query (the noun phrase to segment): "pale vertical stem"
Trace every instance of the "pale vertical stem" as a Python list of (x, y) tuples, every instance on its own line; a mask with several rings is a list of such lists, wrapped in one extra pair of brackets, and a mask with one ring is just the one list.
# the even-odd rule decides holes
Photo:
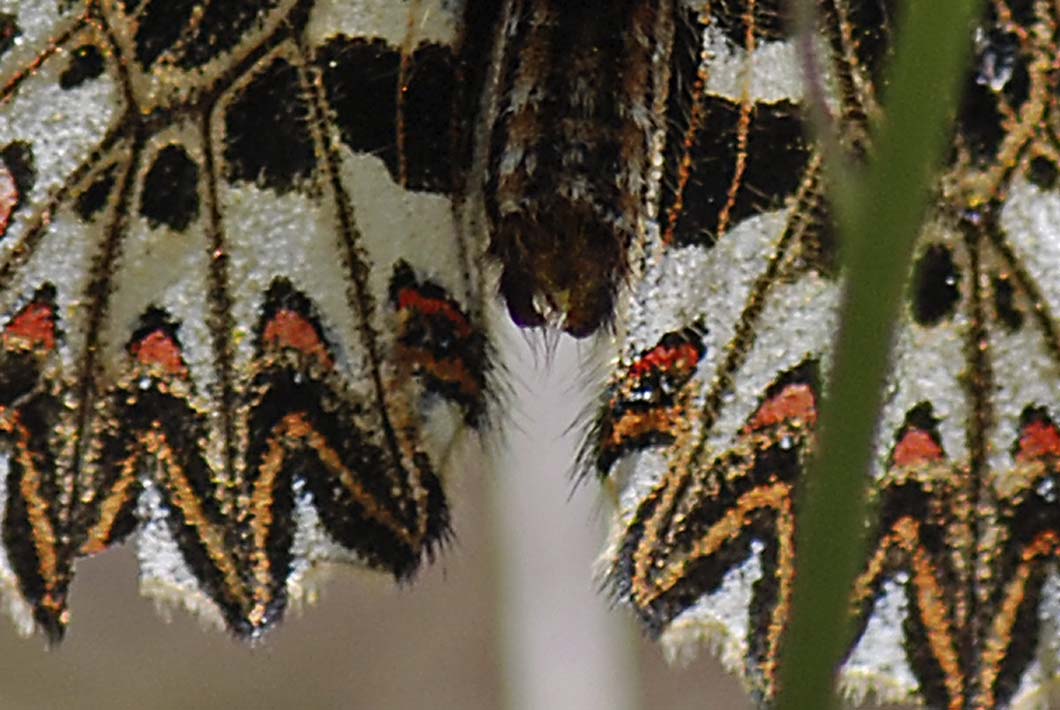
[(497, 442), (496, 470), (493, 474), (493, 513), (499, 574), (501, 650), (508, 710), (637, 710), (639, 693), (634, 640), (618, 609), (612, 609), (591, 572), (603, 544), (607, 516), (598, 504), (599, 490), (591, 481), (570, 495), (573, 483), (570, 474), (581, 431), (564, 432), (582, 411), (586, 400), (574, 386), (579, 380), (577, 345), (565, 336), (552, 357), (546, 355), (539, 335), (536, 360), (524, 336), (510, 326), (503, 343), (504, 359), (515, 385), (503, 442)]

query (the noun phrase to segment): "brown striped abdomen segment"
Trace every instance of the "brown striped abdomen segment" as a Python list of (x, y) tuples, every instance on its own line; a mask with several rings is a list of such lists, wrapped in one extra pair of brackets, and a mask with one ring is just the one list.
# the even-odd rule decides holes
[(504, 265), (500, 288), (516, 324), (535, 327), (552, 321), (574, 336), (587, 336), (611, 319), (615, 293), (628, 271), (628, 252), (645, 218), (653, 134), (662, 120), (653, 107), (660, 82), (657, 76), (660, 40), (666, 45), (673, 9), (665, 0), (596, 0), (574, 3), (557, 0), (513, 0), (503, 13), (497, 95), (489, 132), (485, 197), (491, 232), (490, 253)]

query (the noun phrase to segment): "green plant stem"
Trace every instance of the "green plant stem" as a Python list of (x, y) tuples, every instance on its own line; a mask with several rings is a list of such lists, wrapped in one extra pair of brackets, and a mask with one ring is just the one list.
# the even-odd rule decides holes
[(843, 190), (832, 189), (840, 231), (845, 271), (845, 286), (837, 348), (820, 420), (818, 456), (809, 468), (797, 500), (797, 571), (791, 620), (782, 649), (777, 704), (778, 710), (821, 710), (835, 706), (834, 675), (850, 645), (849, 598), (853, 581), (862, 566), (866, 487), (874, 429), (882, 401), (882, 386), (890, 359), (891, 338), (915, 241), (933, 185), (933, 176), (949, 144), (948, 119), (952, 117), (970, 45), (971, 29), (983, 3), (979, 0), (911, 0), (903, 5), (898, 34), (898, 44), (884, 101), (886, 119), (875, 134), (870, 160), (863, 173), (838, 177), (833, 166), (833, 185), (843, 184)]

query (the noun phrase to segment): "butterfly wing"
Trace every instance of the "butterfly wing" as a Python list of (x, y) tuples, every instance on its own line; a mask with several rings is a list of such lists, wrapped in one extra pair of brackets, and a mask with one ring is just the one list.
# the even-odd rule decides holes
[(261, 2), (187, 5), (84, 3), (59, 11), (50, 3), (24, 3), (4, 20), (21, 41), (1, 57), (0, 137), (4, 159), (6, 214), (0, 268), (4, 457), (3, 578), (25, 629), (37, 626), (58, 639), (66, 622), (65, 598), (76, 558), (100, 551), (139, 528), (143, 588), (208, 614), (241, 636), (255, 636), (280, 619), (291, 597), (301, 597), (319, 561), (346, 559), (407, 578), (447, 535), (450, 523), (441, 482), (458, 432), (484, 424), (488, 344), (477, 324), (480, 305), (452, 208), (449, 117), (457, 26), (451, 10), (438, 3)]
[[(620, 487), (617, 521), (606, 561), (614, 590), (676, 654), (711, 644), (763, 704), (775, 691), (777, 651), (786, 624), (797, 557), (792, 497), (813, 447), (817, 400), (827, 375), (839, 288), (816, 151), (802, 140), (799, 127), (810, 88), (831, 87), (830, 108), (848, 146), (858, 150), (875, 103), (878, 67), (888, 44), (889, 9), (870, 3), (822, 3), (820, 17), (827, 69), (806, 83), (794, 40), (780, 32), (774, 5), (758, 3), (745, 13), (723, 2), (690, 14), (684, 35), (692, 50), (675, 47), (673, 101), (685, 122), (662, 156), (670, 167), (656, 234), (627, 312), (621, 361), (586, 447), (586, 462)], [(879, 519), (871, 553), (852, 597), (860, 634), (842, 670), (842, 684), (856, 697), (871, 692), (889, 701), (919, 700), (932, 707), (1007, 707), (1036, 702), (1056, 672), (1056, 589), (1055, 412), (1060, 385), (1055, 290), (1048, 270), (1060, 242), (1050, 221), (1056, 168), (1050, 117), (1056, 93), (1047, 78), (1053, 11), (995, 3), (986, 17), (950, 167), (938, 183), (938, 203), (921, 236), (897, 343), (872, 480)]]

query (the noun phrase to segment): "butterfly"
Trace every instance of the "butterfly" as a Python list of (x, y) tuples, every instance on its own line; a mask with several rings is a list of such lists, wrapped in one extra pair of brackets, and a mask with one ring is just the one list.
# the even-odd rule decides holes
[(38, 2), (7, 4), (0, 16), (0, 274), (0, 423), (3, 513), (0, 579), (21, 627), (61, 639), (68, 620), (66, 598), (75, 563), (138, 532), (143, 588), (200, 612), (242, 637), (255, 638), (279, 621), (290, 602), (303, 596), (320, 561), (347, 560), (406, 579), (449, 537), (449, 513), (441, 478), (459, 433), (484, 424), (490, 344), (477, 319), (482, 304), (450, 198), (449, 142), (456, 26), (450, 13), (409, 10), (391, 3), (287, 2)]
[[(679, 106), (668, 134), (656, 231), (648, 233), (642, 276), (631, 290), (620, 334), (620, 364), (605, 394), (582, 457), (586, 469), (617, 489), (618, 514), (605, 560), (609, 585), (676, 657), (708, 644), (743, 679), (752, 697), (765, 706), (776, 693), (778, 653), (788, 619), (799, 556), (793, 500), (814, 445), (819, 398), (826, 387), (842, 280), (823, 182), (821, 150), (805, 130), (813, 95), (823, 95), (839, 141), (853, 155), (865, 150), (871, 122), (880, 116), (881, 73), (894, 35), (895, 5), (873, 2), (819, 2), (818, 24), (824, 67), (808, 76), (782, 2), (688, 4), (677, 22), (672, 55), (677, 63), (670, 98)], [(919, 236), (877, 434), (871, 485), (874, 511), (869, 556), (851, 594), (857, 636), (839, 672), (839, 683), (856, 703), (865, 697), (944, 708), (1045, 707), (1057, 671), (1060, 534), (1059, 292), (1052, 274), (1058, 257), (1055, 47), (1056, 9), (1041, 3), (991, 2), (974, 33), (976, 47), (946, 168), (935, 186), (933, 206)]]
[[(255, 638), (277, 623), (323, 560), (351, 561), (406, 578), (447, 539), (449, 524), (443, 479), (463, 434), (487, 429), (500, 387), (483, 310), (498, 291), (516, 324), (615, 339), (618, 360), (584, 447), (583, 466), (617, 492), (616, 525), (605, 557), (610, 587), (676, 654), (703, 643), (715, 645), (762, 704), (770, 700), (795, 570), (793, 495), (811, 452), (842, 281), (818, 148), (806, 126), (807, 85), (819, 81), (847, 149), (865, 151), (893, 35), (894, 5), (882, 0), (830, 0), (819, 4), (819, 35), (828, 62), (808, 80), (781, 0), (630, 0), (577, 3), (536, 0), (295, 1), (36, 0), (0, 13), (0, 328), (0, 443), (4, 451), (1, 579), (23, 628), (62, 637), (74, 563), (138, 532), (144, 588), (215, 618), (239, 636)], [(1030, 704), (1055, 673), (1059, 435), (1054, 423), (1060, 352), (1049, 267), (1058, 261), (1050, 223), (1057, 163), (1051, 122), (1054, 9), (996, 0), (977, 31), (977, 54), (950, 159), (916, 255), (871, 477), (880, 523), (852, 601), (859, 633), (840, 677), (850, 692), (953, 708)]]

